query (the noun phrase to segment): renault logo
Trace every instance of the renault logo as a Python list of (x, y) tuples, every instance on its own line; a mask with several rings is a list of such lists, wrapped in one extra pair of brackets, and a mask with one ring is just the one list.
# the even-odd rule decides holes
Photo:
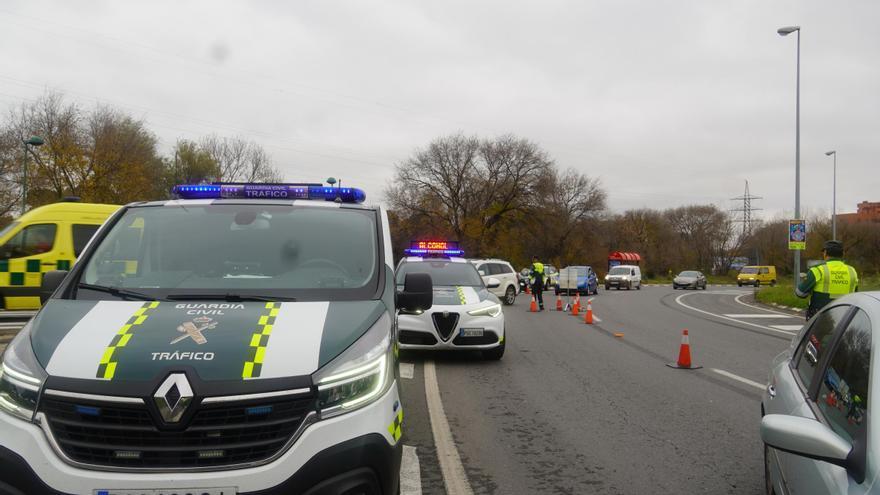
[(185, 375), (181, 373), (176, 373), (168, 376), (152, 397), (163, 419), (167, 423), (178, 423), (193, 399), (193, 393), (190, 385)]

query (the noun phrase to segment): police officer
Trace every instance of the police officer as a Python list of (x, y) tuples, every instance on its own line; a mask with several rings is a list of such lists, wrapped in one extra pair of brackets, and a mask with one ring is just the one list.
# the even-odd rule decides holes
[(834, 299), (852, 292), (856, 292), (858, 288), (858, 277), (855, 269), (842, 261), (843, 247), (841, 241), (831, 240), (824, 243), (823, 256), (825, 262), (811, 268), (807, 274), (801, 274), (802, 279), (795, 292), (798, 297), (805, 298), (812, 294), (806, 316), (807, 320), (823, 307)]
[(539, 261), (538, 256), (533, 256), (533, 261), (531, 269), (532, 289), (538, 302), (540, 311), (544, 310), (543, 296), (544, 284), (544, 265)]

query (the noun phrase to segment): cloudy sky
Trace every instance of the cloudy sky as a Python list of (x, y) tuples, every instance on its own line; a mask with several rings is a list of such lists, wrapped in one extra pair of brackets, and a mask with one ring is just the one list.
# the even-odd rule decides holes
[(791, 213), (794, 201), (796, 36), (779, 37), (775, 29), (785, 25), (802, 25), (802, 209), (817, 214), (831, 209), (831, 161), (823, 152), (839, 150), (838, 210), (853, 211), (858, 200), (880, 200), (880, 28), (880, 1), (858, 1), (602, 1), (276, 1), (226, 2), (206, 1), (74, 1), (7, 0), (0, 4), (0, 107), (9, 107), (56, 89), (82, 105), (113, 104), (147, 121), (166, 150), (180, 137), (195, 139), (206, 134), (237, 135), (262, 143), (289, 180), (320, 180), (331, 175), (363, 188), (376, 200), (393, 176), (394, 165), (437, 136), (458, 132), (488, 137), (511, 132), (543, 145), (560, 167), (572, 167), (603, 180), (612, 210), (711, 202), (728, 209), (748, 181), (767, 217)]

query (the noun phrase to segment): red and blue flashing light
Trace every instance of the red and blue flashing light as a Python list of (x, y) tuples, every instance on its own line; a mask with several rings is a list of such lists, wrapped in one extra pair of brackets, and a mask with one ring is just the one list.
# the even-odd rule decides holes
[(404, 250), (408, 256), (463, 256), (464, 252), (460, 247), (458, 241), (411, 241), (410, 248)]
[(344, 203), (361, 203), (365, 201), (366, 195), (364, 191), (358, 188), (342, 187), (329, 187), (318, 184), (253, 184), (231, 183), (215, 183), (211, 184), (179, 185), (173, 187), (172, 194), (181, 199), (275, 199), (336, 201)]

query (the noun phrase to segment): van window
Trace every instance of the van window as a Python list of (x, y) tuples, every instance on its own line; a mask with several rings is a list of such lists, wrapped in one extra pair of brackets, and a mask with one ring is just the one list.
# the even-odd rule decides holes
[(760, 274), (767, 274), (769, 273), (769, 269), (765, 267), (764, 267), (760, 269)]
[(88, 242), (98, 229), (100, 225), (94, 225), (74, 224), (72, 227), (72, 232), (74, 253), (75, 257), (78, 257)]
[(54, 246), (55, 238), (57, 227), (55, 224), (34, 224), (25, 227), (21, 230), (0, 248), (0, 259), (5, 259), (23, 257), (37, 255), (51, 251)]

